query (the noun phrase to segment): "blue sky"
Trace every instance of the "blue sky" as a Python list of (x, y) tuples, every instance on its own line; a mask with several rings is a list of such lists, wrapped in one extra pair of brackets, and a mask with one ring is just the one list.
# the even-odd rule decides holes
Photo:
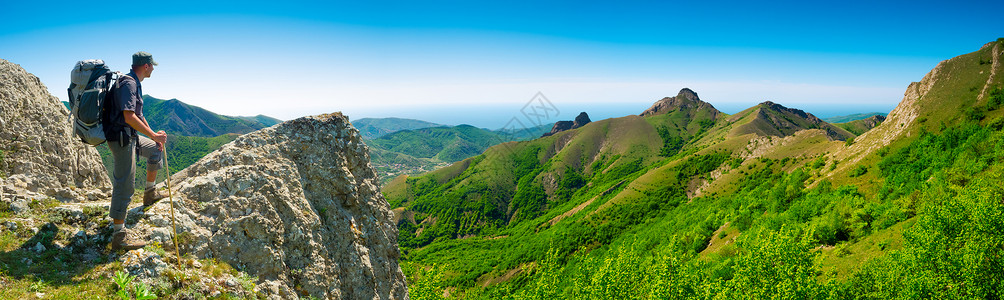
[(689, 86), (722, 111), (732, 113), (766, 100), (806, 110), (822, 117), (866, 111), (890, 111), (900, 100), (908, 84), (921, 78), (940, 61), (976, 50), (982, 45), (1004, 35), (1004, 1), (901, 2), (812, 2), (608, 1), (516, 1), (494, 2), (470, 1), (322, 1), (164, 2), (106, 3), (107, 9), (70, 10), (76, 2), (3, 1), (0, 5), (0, 57), (18, 64), (41, 78), (53, 94), (64, 100), (69, 68), (79, 59), (103, 58), (116, 69), (127, 70), (132, 52), (150, 51), (160, 64), (143, 86), (146, 93), (159, 98), (174, 98), (226, 115), (269, 115), (283, 119), (342, 110), (353, 119), (365, 117), (409, 117), (447, 124), (469, 124), (497, 129), (514, 116), (538, 91), (547, 96), (561, 112), (554, 120), (569, 119), (586, 110), (594, 120), (639, 113), (655, 101)]

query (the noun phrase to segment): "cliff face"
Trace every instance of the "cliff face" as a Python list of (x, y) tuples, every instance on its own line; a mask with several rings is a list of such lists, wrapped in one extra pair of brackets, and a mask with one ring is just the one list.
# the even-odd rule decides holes
[(53, 198), (65, 201), (94, 200), (106, 197), (110, 187), (110, 181), (96, 149), (77, 140), (73, 136), (68, 117), (69, 113), (58, 99), (50, 94), (40, 80), (16, 64), (0, 59), (0, 195), (4, 200), (16, 202), (28, 199)]
[(931, 131), (939, 130), (940, 124), (945, 123), (950, 125), (959, 121), (955, 112), (976, 108), (988, 101), (990, 91), (1004, 84), (1004, 43), (996, 41), (984, 45), (977, 51), (948, 59), (939, 63), (919, 81), (910, 83), (899, 103), (880, 124), (857, 137), (854, 144), (847, 148), (832, 154), (835, 159), (848, 160), (852, 163), (842, 163), (837, 168), (838, 172), (855, 164), (868, 154), (878, 150), (903, 137), (910, 137), (924, 129)]
[[(261, 290), (286, 299), (308, 294), (315, 297), (337, 299), (407, 299), (407, 291), (404, 277), (398, 264), (397, 229), (392, 220), (392, 213), (379, 190), (377, 177), (369, 162), (368, 152), (358, 132), (343, 115), (337, 113), (297, 119), (242, 136), (172, 177), (174, 187), (179, 231), (185, 233), (180, 251), (202, 258), (215, 257), (260, 278)], [(160, 203), (147, 213), (148, 222), (140, 222), (135, 230), (150, 241), (158, 241), (171, 249), (169, 203)]]

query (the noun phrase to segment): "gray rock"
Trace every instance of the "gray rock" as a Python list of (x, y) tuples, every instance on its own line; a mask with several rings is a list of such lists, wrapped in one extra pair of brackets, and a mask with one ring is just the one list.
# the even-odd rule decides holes
[[(175, 218), (183, 255), (189, 253), (201, 258), (217, 258), (259, 279), (258, 290), (275, 298), (294, 298), (301, 291), (322, 299), (408, 299), (406, 282), (398, 263), (397, 230), (388, 204), (379, 191), (377, 176), (369, 162), (368, 151), (359, 134), (340, 113), (297, 119), (239, 137), (172, 177), (175, 193)], [(147, 220), (138, 224), (134, 232), (141, 232), (151, 241), (161, 241), (165, 249), (173, 249), (169, 199), (145, 213)]]
[(37, 253), (41, 253), (45, 251), (46, 249), (46, 247), (39, 242), (37, 242), (34, 248), (34, 249)]
[(559, 121), (555, 123), (552, 127), (551, 131), (545, 133), (540, 137), (545, 137), (553, 135), (560, 132), (579, 128), (591, 122), (591, 121), (586, 112), (582, 112), (572, 121)]
[[(31, 192), (58, 199), (75, 201), (85, 199), (81, 195), (92, 195), (96, 193), (105, 194), (111, 187), (107, 174), (96, 149), (73, 138), (67, 110), (57, 98), (51, 95), (39, 79), (16, 64), (0, 59), (0, 119), (4, 123), (0, 128), (0, 149), (4, 149), (4, 156), (0, 164), (0, 173), (9, 177), (0, 184), (17, 187), (13, 189), (0, 189), (4, 200), (16, 194)], [(67, 71), (73, 66), (67, 65)]]
[(159, 277), (160, 273), (172, 267), (159, 255), (143, 249), (136, 249), (128, 252), (121, 257), (122, 265), (129, 273), (134, 275), (141, 280)]
[(59, 215), (63, 218), (64, 223), (75, 223), (87, 220), (83, 212), (82, 208), (75, 206), (58, 206), (60, 207), (55, 207), (49, 210), (52, 212)]

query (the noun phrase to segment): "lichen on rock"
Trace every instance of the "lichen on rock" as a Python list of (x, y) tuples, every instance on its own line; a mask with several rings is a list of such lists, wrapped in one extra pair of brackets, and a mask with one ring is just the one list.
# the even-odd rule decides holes
[[(342, 114), (335, 113), (296, 119), (242, 136), (172, 177), (181, 252), (204, 258), (216, 258), (259, 278), (259, 287), (264, 293), (283, 298), (306, 296), (333, 299), (408, 299), (405, 279), (398, 264), (397, 230), (388, 204), (379, 191), (377, 176), (369, 162), (368, 152), (358, 132)], [(139, 223), (134, 230), (151, 241), (158, 241), (166, 248), (171, 248), (170, 201), (166, 199), (145, 214), (145, 221)]]
[(0, 198), (10, 202), (27, 201), (38, 198), (54, 198), (69, 202), (85, 200), (97, 200), (108, 196), (111, 188), (110, 181), (96, 149), (74, 138), (71, 129), (68, 111), (58, 99), (51, 95), (39, 79), (16, 64), (0, 59), (0, 158)]

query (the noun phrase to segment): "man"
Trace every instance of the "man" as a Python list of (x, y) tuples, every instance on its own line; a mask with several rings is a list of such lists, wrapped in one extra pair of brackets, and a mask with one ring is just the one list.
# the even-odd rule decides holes
[[(157, 64), (149, 53), (141, 51), (132, 55), (132, 68), (129, 74), (119, 78), (117, 90), (113, 91), (113, 99), (107, 108), (110, 112), (106, 129), (106, 139), (114, 161), (112, 198), (109, 215), (113, 220), (114, 232), (112, 236), (112, 248), (130, 250), (145, 247), (145, 242), (127, 241), (127, 232), (124, 226), (128, 206), (134, 193), (134, 186), (137, 155), (147, 158), (147, 180), (143, 206), (149, 206), (166, 196), (154, 188), (157, 172), (162, 166), (163, 147), (167, 137), (164, 131), (153, 132), (143, 114), (142, 88), (141, 83), (145, 78), (149, 78)], [(136, 133), (141, 133), (146, 136), (141, 136)]]

